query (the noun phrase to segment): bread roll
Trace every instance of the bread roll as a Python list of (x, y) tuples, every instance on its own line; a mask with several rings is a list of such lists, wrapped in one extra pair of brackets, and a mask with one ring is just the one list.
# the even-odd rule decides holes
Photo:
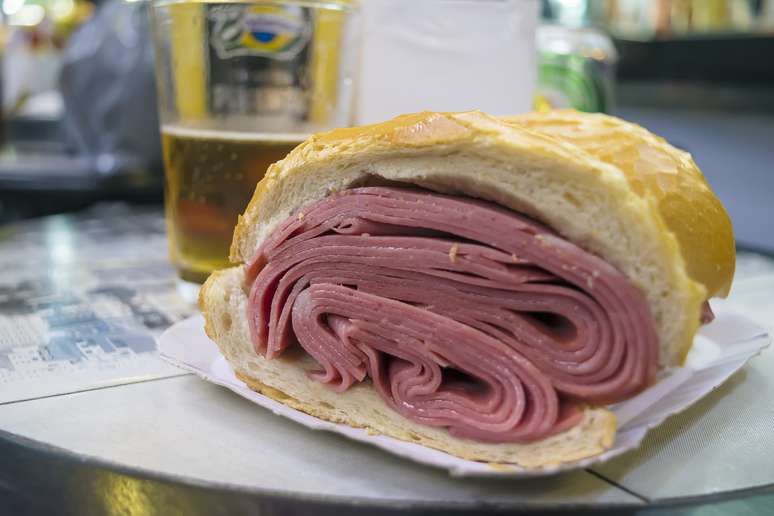
[[(315, 361), (296, 345), (289, 348), (278, 358), (267, 359), (256, 351), (247, 325), (248, 291), (244, 267), (286, 218), (304, 218), (304, 208), (337, 192), (368, 185), (414, 185), (430, 191), (485, 200), (541, 222), (572, 243), (612, 265), (643, 293), (655, 326), (660, 367), (680, 365), (698, 328), (702, 304), (709, 295), (727, 291), (733, 271), (733, 254), (726, 252), (733, 241), (727, 219), (719, 216), (719, 204), (688, 157), (641, 129), (620, 129), (627, 139), (622, 149), (657, 158), (636, 160), (610, 157), (580, 137), (577, 142), (560, 130), (552, 137), (555, 124), (540, 122), (555, 115), (533, 115), (504, 121), (479, 112), (453, 113), (425, 113), (402, 116), (382, 124), (337, 130), (310, 137), (283, 160), (270, 167), (236, 226), (231, 252), (234, 267), (214, 273), (201, 289), (200, 306), (206, 320), (206, 330), (242, 380), (255, 390), (314, 416), (429, 446), (467, 459), (537, 468), (597, 455), (612, 445), (615, 432), (614, 415), (604, 407), (585, 406), (579, 423), (566, 430), (532, 443), (488, 443), (454, 436), (444, 428), (427, 426), (403, 417), (380, 397), (368, 379), (336, 393), (307, 374)], [(695, 224), (692, 213), (712, 213), (717, 215), (707, 222), (717, 239), (712, 250), (693, 248), (706, 242), (690, 239), (693, 230), (684, 226), (670, 200), (673, 192), (653, 176), (665, 159), (670, 159), (690, 175), (668, 184), (684, 187), (680, 201), (686, 224)], [(564, 114), (579, 123), (588, 115)], [(717, 277), (706, 273), (716, 269)]]

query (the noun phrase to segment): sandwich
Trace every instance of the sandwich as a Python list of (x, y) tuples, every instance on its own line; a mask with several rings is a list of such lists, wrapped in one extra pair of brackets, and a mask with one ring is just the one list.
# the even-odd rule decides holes
[(707, 299), (728, 294), (735, 267), (734, 239), (728, 216), (690, 156), (640, 127), (609, 116), (559, 111), (498, 118), (479, 112), (410, 114), (376, 125), (341, 129), (314, 135), (270, 167), (236, 226), (230, 256), (233, 267), (213, 273), (202, 287), (199, 301), (208, 333), (239, 378), (253, 390), (313, 416), (433, 448), (469, 460), (539, 469), (597, 455), (612, 447), (617, 425), (609, 406), (635, 396), (656, 382), (659, 372), (682, 364), (700, 325), (712, 319)]

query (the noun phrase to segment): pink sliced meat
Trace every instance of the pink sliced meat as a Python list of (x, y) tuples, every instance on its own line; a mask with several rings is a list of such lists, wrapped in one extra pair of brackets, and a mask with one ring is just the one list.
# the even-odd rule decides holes
[(716, 318), (709, 303), (709, 301), (705, 301), (702, 306), (701, 310), (700, 319), (700, 324), (709, 324)]
[(582, 419), (582, 405), (615, 403), (635, 395), (654, 381), (658, 362), (658, 343), (655, 327), (643, 294), (612, 266), (528, 218), (486, 202), (406, 188), (369, 188), (352, 189), (325, 198), (283, 222), (264, 242), (246, 268), (249, 293), (248, 320), (256, 351), (269, 359), (279, 357), (288, 346), (299, 344), (320, 366), (309, 375), (340, 393), (358, 382), (370, 381), (386, 403), (405, 417), (425, 425), (448, 428), (452, 435), (487, 442), (532, 442), (572, 427)]

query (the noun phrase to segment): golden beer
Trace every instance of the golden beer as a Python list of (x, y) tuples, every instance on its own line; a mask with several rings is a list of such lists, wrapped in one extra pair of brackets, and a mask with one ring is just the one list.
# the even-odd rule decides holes
[(228, 255), (235, 224), (269, 165), (281, 159), (309, 134), (350, 125), (359, 27), (358, 6), (349, 0), (314, 2), (307, 0), (155, 0), (152, 4), (157, 87), (165, 169), (165, 202), (171, 259), (179, 274), (178, 291), (186, 299), (194, 302), (201, 282), (214, 270), (229, 266)]
[(258, 183), (264, 175), (269, 165), (281, 159), (304, 139), (304, 135), (286, 134), (257, 134), (229, 131), (205, 130), (163, 126), (162, 131), (164, 160), (166, 172), (165, 191), (165, 204), (171, 257), (182, 279), (198, 283), (203, 282), (212, 270), (229, 266), (228, 256), (234, 228), (238, 217), (245, 209)]

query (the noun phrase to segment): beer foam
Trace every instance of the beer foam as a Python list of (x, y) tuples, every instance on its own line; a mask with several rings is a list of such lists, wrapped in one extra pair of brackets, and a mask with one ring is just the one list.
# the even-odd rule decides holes
[(161, 130), (163, 134), (189, 138), (202, 139), (218, 140), (268, 142), (279, 143), (298, 143), (307, 139), (310, 134), (302, 133), (284, 133), (256, 132), (225, 130), (206, 128), (193, 128), (184, 126), (172, 125), (162, 125)]

